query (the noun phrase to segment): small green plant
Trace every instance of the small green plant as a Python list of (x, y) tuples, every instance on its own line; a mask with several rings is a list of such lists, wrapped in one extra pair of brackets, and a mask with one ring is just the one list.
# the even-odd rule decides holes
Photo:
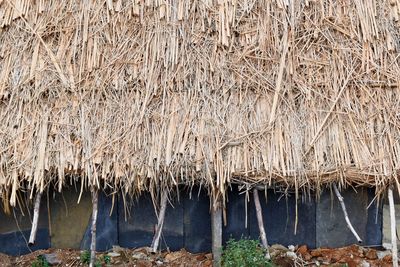
[(90, 251), (86, 250), (82, 252), (80, 256), (80, 259), (81, 263), (85, 264), (89, 264), (90, 263), (90, 259), (91, 255), (90, 256)]
[(49, 267), (49, 264), (45, 257), (43, 255), (39, 255), (34, 262), (32, 262), (31, 266), (34, 267)]
[(111, 264), (111, 257), (108, 255), (104, 255), (103, 258), (104, 263), (108, 265)]
[[(91, 254), (89, 250), (86, 250), (81, 253), (80, 258), (81, 263), (86, 264), (90, 264)], [(107, 255), (104, 255), (102, 259), (105, 264), (108, 265), (111, 263), (111, 257)], [(101, 267), (102, 265), (101, 260), (97, 260), (94, 264), (95, 267)]]
[(261, 247), (261, 246), (258, 240), (245, 239), (243, 238), (235, 242), (235, 239), (230, 239), (227, 243), (226, 247), (222, 251), (222, 266), (225, 267), (273, 267), (274, 265), (269, 261), (265, 257), (265, 249)]

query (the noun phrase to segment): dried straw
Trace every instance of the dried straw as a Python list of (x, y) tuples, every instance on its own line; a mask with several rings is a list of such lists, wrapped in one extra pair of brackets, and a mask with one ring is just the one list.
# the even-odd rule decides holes
[(86, 185), (112, 188), (131, 195), (163, 186), (201, 183), (223, 193), (228, 183), (260, 183), (316, 189), (325, 183), (372, 185), (383, 188), (397, 179), (400, 169), (399, 113), (400, 58), (399, 1), (267, 1), (227, 0), (185, 1), (179, 0), (157, 1), (50, 1), (0, 0), (0, 188), (14, 206), (19, 185), (25, 180), (41, 192), (52, 180), (60, 191), (66, 181), (65, 175), (79, 175)]

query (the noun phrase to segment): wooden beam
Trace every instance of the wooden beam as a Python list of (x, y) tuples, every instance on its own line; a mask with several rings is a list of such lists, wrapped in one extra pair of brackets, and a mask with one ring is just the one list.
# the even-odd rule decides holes
[(211, 209), (211, 213), (212, 235), (212, 245), (213, 263), (213, 267), (220, 267), (221, 265), (221, 259), (222, 237), (222, 205), (221, 200), (215, 200), (211, 202), (213, 203), (213, 205)]

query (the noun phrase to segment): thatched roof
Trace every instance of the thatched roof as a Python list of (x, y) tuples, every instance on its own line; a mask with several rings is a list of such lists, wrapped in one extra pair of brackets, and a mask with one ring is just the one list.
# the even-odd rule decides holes
[(319, 186), (333, 181), (337, 182), (386, 186), (400, 172), (400, 54), (399, 1), (358, 0), (330, 1), (256, 1), (244, 0), (156, 1), (152, 0), (56, 1), (0, 0), (0, 185), (14, 193), (24, 181), (42, 190), (53, 180), (61, 190), (67, 174), (76, 174), (90, 185), (110, 186), (132, 192), (163, 184), (185, 184), (202, 183), (223, 192), (229, 182), (250, 183), (275, 183), (298, 188)]

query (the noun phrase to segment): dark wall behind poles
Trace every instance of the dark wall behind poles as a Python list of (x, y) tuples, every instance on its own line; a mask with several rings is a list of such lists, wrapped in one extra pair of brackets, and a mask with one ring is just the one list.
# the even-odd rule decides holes
[[(338, 201), (332, 197), (329, 189), (323, 192), (318, 203), (313, 197), (297, 201), (297, 230), (295, 235), (296, 205), (294, 193), (287, 196), (269, 189), (265, 195), (263, 191), (259, 193), (264, 217), (264, 222), (269, 244), (296, 245), (305, 244), (311, 248), (322, 246), (343, 246), (357, 242), (346, 226)], [(90, 224), (91, 204), (90, 193), (83, 194), (80, 204), (76, 204), (78, 195), (75, 189), (64, 190), (63, 194), (50, 193), (49, 209), (47, 209), (47, 199), (42, 200), (39, 226), (36, 245), (29, 248), (26, 244), (30, 231), (30, 217), (26, 211), (23, 216), (17, 209), (14, 215), (1, 214), (0, 227), (0, 252), (15, 255), (25, 254), (34, 250), (52, 247), (69, 247), (77, 249), (90, 249)], [(114, 245), (131, 248), (151, 245), (157, 220), (150, 194), (144, 194), (137, 199), (132, 201), (133, 205), (126, 210), (121, 197), (114, 197), (114, 207), (112, 207), (112, 197), (102, 193), (99, 197), (99, 206), (97, 226), (97, 249), (104, 252)], [(206, 192), (194, 188), (191, 193), (186, 189), (182, 189), (179, 194), (179, 202), (176, 196), (172, 201), (173, 207), (168, 205), (160, 246), (174, 250), (184, 248), (192, 252), (211, 251), (211, 236), (210, 203)], [(374, 204), (367, 208), (373, 197), (373, 190), (361, 188), (356, 192), (350, 189), (342, 193), (351, 219), (354, 226), (366, 245), (380, 245), (382, 238), (382, 209)], [(245, 193), (240, 193), (235, 186), (228, 194), (226, 209), (227, 224), (223, 229), (223, 237), (224, 243), (230, 238), (250, 237), (257, 239), (259, 235), (254, 204), (250, 193), (247, 203)]]

